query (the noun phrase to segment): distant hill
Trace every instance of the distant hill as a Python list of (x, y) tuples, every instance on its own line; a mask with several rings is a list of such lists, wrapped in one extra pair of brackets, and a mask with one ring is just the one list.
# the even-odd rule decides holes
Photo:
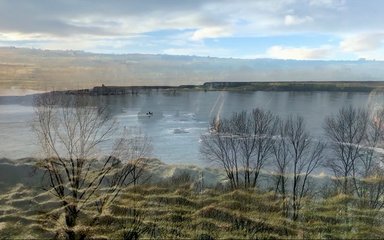
[(0, 51), (0, 89), (19, 88), (37, 90), (59, 90), (88, 88), (101, 85), (134, 86), (162, 85), (173, 86), (195, 84), (202, 84), (206, 82), (247, 82), (260, 81), (264, 82), (275, 81), (384, 81), (384, 61), (306, 61), (263, 59), (242, 59), (161, 55), (139, 54), (124, 54), (120, 55), (106, 54), (96, 54), (79, 51), (54, 51), (7, 47), (2, 47)]

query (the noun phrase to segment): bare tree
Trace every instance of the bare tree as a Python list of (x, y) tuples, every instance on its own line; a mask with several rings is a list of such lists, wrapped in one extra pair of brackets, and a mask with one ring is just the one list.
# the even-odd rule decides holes
[(367, 207), (371, 209), (376, 209), (380, 210), (384, 205), (383, 196), (384, 198), (384, 172), (382, 158), (383, 160), (383, 154), (378, 151), (380, 147), (383, 148), (384, 132), (384, 109), (381, 109), (372, 113), (367, 126), (367, 132), (364, 147), (362, 149), (362, 153), (358, 159), (357, 163), (353, 169), (354, 183), (356, 194), (359, 198), (362, 207)]
[(276, 140), (273, 145), (272, 151), (273, 159), (272, 163), (274, 167), (273, 172), (274, 170), (275, 182), (275, 194), (279, 194), (283, 202), (283, 207), (284, 215), (288, 218), (288, 213), (289, 207), (287, 203), (288, 194), (288, 183), (289, 179), (288, 177), (290, 164), (291, 160), (289, 156), (288, 142), (285, 138), (285, 123), (280, 120), (278, 128), (278, 135)]
[(224, 120), (218, 119), (213, 119), (211, 124), (210, 133), (208, 134), (203, 134), (201, 137), (201, 146), (200, 150), (204, 157), (210, 161), (221, 165), (224, 169), (231, 186), (231, 188), (239, 188), (241, 183), (239, 177), (239, 156), (238, 149), (239, 144), (237, 140), (233, 135), (231, 131), (232, 131), (229, 125), (229, 121), (225, 119)]
[(264, 166), (266, 162), (271, 156), (274, 139), (273, 137), (275, 133), (278, 120), (272, 113), (264, 111), (260, 109), (255, 109), (249, 114), (244, 111), (240, 113), (234, 113), (230, 119), (215, 119), (212, 121), (210, 134), (201, 136), (202, 143), (201, 148), (201, 152), (208, 160), (219, 163), (225, 170), (233, 188), (238, 188), (242, 185), (246, 188), (255, 187), (261, 170)]
[(337, 115), (326, 118), (324, 129), (330, 141), (330, 145), (333, 155), (333, 157), (326, 163), (332, 170), (341, 189), (343, 194), (349, 194), (353, 192), (353, 182), (349, 181), (349, 178), (355, 179), (357, 162), (363, 151), (363, 144), (366, 137), (366, 134), (368, 122), (368, 111), (361, 109), (356, 109), (351, 106), (347, 107), (344, 107), (339, 111)]
[(137, 128), (124, 128), (123, 134), (121, 138), (116, 139), (114, 146), (114, 156), (119, 159), (127, 160), (125, 167), (129, 167), (129, 175), (134, 185), (138, 184), (140, 179), (143, 181), (148, 180), (149, 176), (144, 179), (145, 171), (149, 160), (148, 156), (151, 155), (153, 149), (150, 138), (141, 132), (141, 130)]
[(275, 140), (274, 136), (277, 132), (278, 120), (271, 112), (258, 109), (254, 109), (248, 117), (243, 120), (244, 124), (237, 124), (236, 126), (240, 127), (237, 132), (241, 135), (240, 142), (240, 150), (242, 158), (242, 163), (244, 171), (244, 184), (245, 188), (256, 187), (257, 181), (261, 170), (264, 166), (267, 160), (271, 157), (273, 145)]
[(297, 220), (299, 216), (299, 212), (302, 204), (302, 200), (308, 193), (309, 189), (308, 185), (310, 176), (315, 169), (319, 166), (323, 159), (323, 152), (325, 145), (318, 141), (314, 141), (310, 136), (305, 127), (304, 120), (301, 116), (294, 117), (290, 116), (287, 120), (284, 127), (284, 137), (287, 142), (291, 166), (292, 168), (292, 189), (291, 193), (292, 201), (292, 219)]
[(116, 123), (108, 115), (105, 107), (99, 106), (95, 99), (85, 96), (67, 96), (56, 93), (48, 93), (35, 98), (35, 120), (33, 127), (43, 151), (45, 158), (38, 162), (38, 166), (45, 169), (49, 184), (46, 189), (54, 195), (62, 204), (65, 217), (65, 232), (68, 239), (74, 239), (84, 237), (77, 234), (74, 229), (82, 212), (86, 209), (97, 207), (98, 213), (94, 219), (93, 224), (103, 211), (104, 207), (113, 202), (120, 192), (122, 187), (133, 182), (129, 177), (136, 168), (132, 166), (138, 163), (146, 156), (148, 143), (134, 140), (133, 146), (129, 136), (125, 135), (117, 140), (110, 155), (100, 160), (96, 158), (100, 145), (111, 138), (117, 131)]

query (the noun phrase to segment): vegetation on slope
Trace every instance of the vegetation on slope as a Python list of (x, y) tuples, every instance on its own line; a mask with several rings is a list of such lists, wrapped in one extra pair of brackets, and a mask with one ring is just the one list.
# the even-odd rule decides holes
[[(349, 196), (333, 194), (316, 199), (306, 199), (305, 207), (301, 218), (296, 222), (284, 217), (282, 202), (274, 193), (268, 191), (254, 190), (228, 190), (221, 188), (197, 191), (193, 182), (186, 178), (174, 179), (156, 184), (135, 186), (125, 189), (118, 200), (94, 223), (89, 222), (94, 211), (85, 212), (77, 227), (77, 231), (83, 231), (90, 239), (131, 239), (135, 237), (154, 239), (243, 239), (266, 238), (283, 239), (290, 238), (294, 239), (301, 238), (381, 238), (384, 234), (382, 218), (382, 212), (376, 212), (359, 208), (356, 204), (356, 200)], [(21, 185), (15, 185), (0, 196), (1, 205), (0, 230), (1, 239), (62, 238), (64, 234), (60, 231), (64, 221), (63, 214), (54, 207), (57, 203), (48, 194), (37, 189), (32, 190)]]

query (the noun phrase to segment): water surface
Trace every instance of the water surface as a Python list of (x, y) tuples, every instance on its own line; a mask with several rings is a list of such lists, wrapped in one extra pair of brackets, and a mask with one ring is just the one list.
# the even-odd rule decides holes
[[(343, 106), (351, 105), (374, 108), (384, 103), (384, 98), (382, 94), (330, 92), (227, 92), (223, 91), (217, 92), (175, 92), (153, 91), (146, 94), (134, 95), (102, 96), (110, 111), (121, 127), (139, 127), (152, 138), (154, 149), (153, 155), (167, 163), (190, 164), (206, 164), (199, 154), (200, 135), (207, 132), (209, 120), (218, 114), (223, 117), (230, 116), (233, 112), (245, 110), (249, 111), (257, 107), (272, 111), (284, 118), (291, 114), (298, 114), (304, 117), (308, 128), (314, 136), (321, 137), (323, 133), (322, 126), (326, 116), (336, 113)], [(0, 101), (0, 157), (5, 157), (15, 159), (24, 157), (39, 156), (39, 149), (35, 142), (34, 136), (31, 130), (30, 124), (33, 118), (33, 109), (30, 99), (16, 102), (8, 101), (4, 98)], [(148, 117), (147, 112), (154, 113)]]

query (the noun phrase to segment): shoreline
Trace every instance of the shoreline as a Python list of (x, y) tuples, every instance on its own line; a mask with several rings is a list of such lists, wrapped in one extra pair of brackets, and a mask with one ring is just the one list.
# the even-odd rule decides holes
[[(196, 183), (202, 182), (201, 177), (203, 177), (203, 181), (206, 187), (213, 188), (219, 184), (223, 184), (227, 181), (225, 176), (225, 172), (218, 167), (213, 167), (201, 166), (190, 164), (167, 164), (156, 158), (152, 158), (147, 161), (149, 162), (142, 179), (147, 179), (148, 183), (155, 183), (171, 181), (181, 178), (187, 178)], [(0, 160), (0, 185), (14, 185), (18, 183), (21, 183), (28, 186), (34, 186), (39, 185), (39, 181), (41, 181), (43, 176), (43, 171), (34, 165), (38, 159), (30, 157), (32, 158), (11, 159), (2, 157)]]
[[(195, 187), (205, 189), (211, 189), (219, 187), (224, 188), (228, 187), (228, 180), (225, 171), (218, 166), (201, 166), (190, 164), (167, 164), (156, 158), (149, 159), (143, 176), (144, 182), (140, 182), (140, 184), (156, 184), (177, 182), (186, 180), (192, 183)], [(35, 187), (40, 186), (44, 174), (43, 170), (35, 166), (36, 158), (26, 158), (16, 159), (0, 158), (0, 193), (6, 187), (18, 184), (23, 184), (24, 186)], [(322, 172), (311, 175), (311, 179), (316, 181), (315, 186), (322, 186), (333, 177)], [(270, 184), (273, 177), (273, 172), (264, 170), (261, 174), (261, 184), (259, 187), (267, 189), (271, 187)]]
[(283, 91), (294, 92), (368, 92), (375, 91), (384, 92), (384, 81), (294, 81), (290, 82), (286, 81), (281, 81), (277, 82), (206, 82), (201, 85), (190, 85), (168, 86), (164, 85), (154, 86), (112, 86), (102, 85), (87, 89), (80, 89), (60, 91), (54, 91), (54, 92), (72, 95), (89, 95), (93, 96), (108, 95), (135, 95), (155, 90), (156, 91), (164, 91), (172, 93), (179, 91), (246, 91), (274, 91), (279, 92)]
[(171, 94), (175, 94), (179, 92), (188, 91), (202, 91), (206, 92), (213, 91), (246, 92), (266, 91), (264, 92), (338, 92), (365, 93), (375, 91), (380, 92), (384, 92), (384, 81), (295, 81), (257, 82), (233, 82), (213, 81), (211, 82), (206, 82), (200, 85), (180, 85), (176, 86), (166, 85), (157, 85), (111, 86), (107, 85), (95, 86), (91, 88), (74, 89), (66, 90), (57, 90), (49, 91), (25, 89), (21, 88), (16, 89), (0, 89), (0, 98), (13, 98), (32, 97), (38, 95), (49, 93), (53, 93), (71, 95), (108, 96), (111, 95), (136, 95), (149, 93), (153, 91), (164, 92)]

